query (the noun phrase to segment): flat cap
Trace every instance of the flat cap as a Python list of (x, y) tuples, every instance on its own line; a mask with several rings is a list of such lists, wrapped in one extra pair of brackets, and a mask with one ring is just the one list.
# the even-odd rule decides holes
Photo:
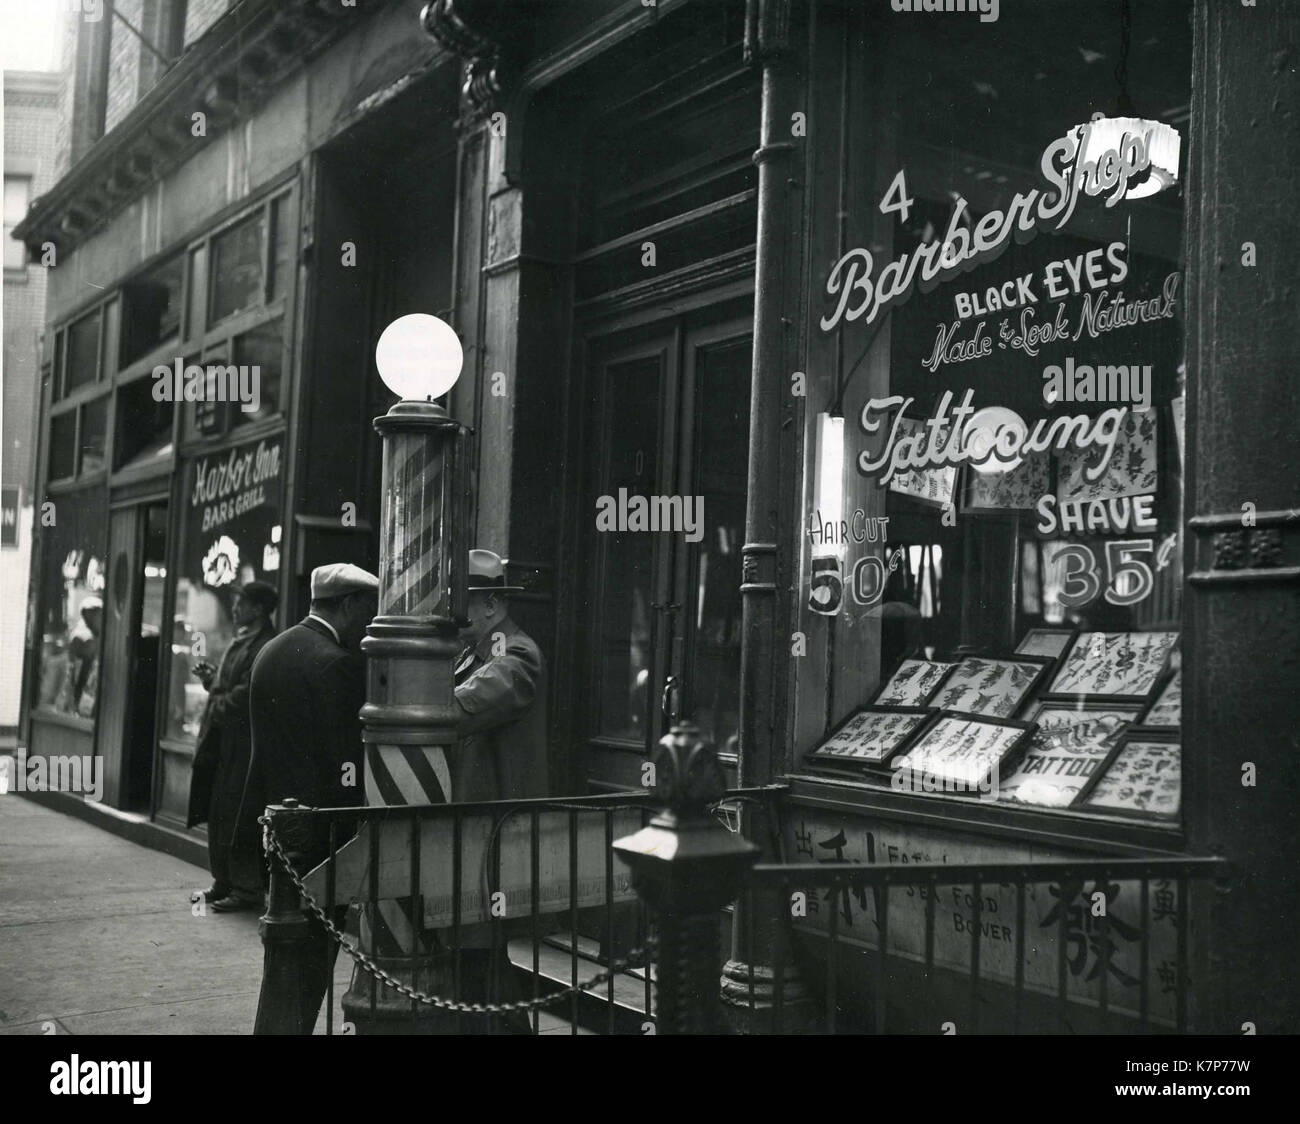
[(335, 563), (317, 567), (312, 572), (310, 582), (310, 595), (313, 600), (340, 597), (353, 592), (378, 589), (378, 580), (376, 576), (355, 565), (348, 563)]

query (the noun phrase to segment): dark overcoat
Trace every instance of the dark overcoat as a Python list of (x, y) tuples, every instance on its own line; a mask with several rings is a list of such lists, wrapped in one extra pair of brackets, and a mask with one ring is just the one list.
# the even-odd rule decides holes
[[(266, 806), (292, 796), (306, 807), (352, 807), (364, 803), (362, 728), (359, 712), (365, 700), (365, 670), (363, 657), (342, 647), (325, 624), (309, 616), (266, 643), (253, 666), (251, 687), (252, 757), (240, 813), (240, 823), (255, 822)], [(318, 821), (305, 848), (306, 869), (324, 860), (328, 852), (328, 827)], [(336, 841), (340, 845), (353, 833), (351, 824), (341, 824)]]
[[(457, 663), (455, 697), (460, 712), (458, 744), (448, 752), (453, 801), (459, 802), (514, 799), (550, 796), (547, 751), (547, 666), (537, 644), (507, 617)], [(495, 635), (501, 633), (504, 651)]]
[(257, 655), (274, 634), (272, 623), (264, 621), (260, 627), (245, 636), (235, 638), (224, 653), (211, 687), (201, 722), (192, 769), (187, 821), (189, 828), (207, 821), (209, 838), (220, 845), (232, 844), (251, 753), (251, 726), (249, 710), (251, 670)]

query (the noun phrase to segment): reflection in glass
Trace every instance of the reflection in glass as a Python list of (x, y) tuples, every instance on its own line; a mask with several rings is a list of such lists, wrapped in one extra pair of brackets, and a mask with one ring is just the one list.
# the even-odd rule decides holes
[(105, 466), (108, 405), (108, 395), (82, 406), (81, 445), (81, 457), (80, 472), (84, 474), (100, 470)]
[(73, 323), (67, 331), (67, 365), (65, 383), (65, 394), (85, 385), (92, 383), (98, 378), (100, 319), (100, 310), (96, 309), (93, 313)]
[(209, 324), (213, 324), (226, 317), (261, 304), (263, 291), (263, 241), (266, 212), (260, 211), (212, 240), (211, 297)]
[[(639, 739), (645, 736), (651, 685), (653, 628), (652, 601), (653, 536), (637, 532), (619, 531), (598, 533), (597, 549), (601, 560), (601, 575), (595, 587), (605, 594), (597, 610), (601, 624), (596, 672), (600, 702), (598, 732), (608, 736)], [(660, 360), (649, 357), (607, 367), (603, 416), (607, 461), (600, 476), (602, 494), (617, 498), (621, 487), (630, 495), (652, 495), (658, 476), (658, 418), (660, 387)]]
[(271, 416), (278, 412), (283, 354), (283, 318), (277, 318), (237, 337), (234, 342), (233, 364), (243, 367), (256, 368), (260, 395), (259, 408), (255, 411), (245, 411), (240, 404), (231, 407), (232, 424), (236, 426), (251, 423)]
[(76, 437), (77, 411), (73, 409), (52, 418), (50, 424), (50, 439), (48, 470), (48, 479), (52, 481), (73, 477), (76, 471)]
[(177, 255), (123, 286), (123, 299), (121, 321), (121, 348), (120, 365), (124, 367), (170, 341), (178, 340), (180, 331), (181, 298), (185, 261), (183, 255)]
[(40, 583), (40, 653), (36, 688), (38, 708), (65, 715), (90, 719), (95, 716), (103, 617), (105, 520), (103, 492), (98, 490), (59, 497), (57, 522), (47, 530)]
[(690, 680), (694, 716), (704, 736), (722, 752), (737, 753), (741, 633), (742, 547), (745, 521), (750, 377), (752, 347), (748, 336), (721, 346), (700, 349), (696, 355), (697, 423), (695, 468), (696, 492), (704, 497), (703, 539), (690, 545), (694, 595), (693, 673)]

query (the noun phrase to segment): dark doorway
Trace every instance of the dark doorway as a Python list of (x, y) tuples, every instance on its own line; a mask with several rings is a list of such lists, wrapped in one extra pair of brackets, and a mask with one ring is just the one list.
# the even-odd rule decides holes
[(105, 773), (105, 802), (127, 811), (149, 812), (151, 806), (157, 698), (162, 637), (166, 570), (167, 502), (155, 501), (114, 509), (110, 527), (110, 560), (106, 588), (101, 695), (102, 705), (97, 748)]

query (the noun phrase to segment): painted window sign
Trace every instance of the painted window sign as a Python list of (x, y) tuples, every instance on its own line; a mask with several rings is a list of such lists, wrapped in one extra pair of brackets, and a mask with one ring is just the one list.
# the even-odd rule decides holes
[[(1151, 175), (1153, 150), (1158, 152), (1162, 167), (1169, 167), (1172, 146), (1172, 170), (1176, 177), (1179, 136), (1169, 125), (1140, 121), (1145, 131), (1125, 132), (1114, 148), (1095, 153), (1092, 123), (1079, 125), (1044, 148), (1039, 167), (1048, 187), (1015, 193), (1006, 208), (989, 210), (971, 230), (963, 222), (965, 200), (955, 207), (944, 237), (894, 259), (876, 274), (873, 253), (861, 247), (850, 250), (833, 266), (824, 288), (835, 303), (834, 311), (820, 320), (821, 329), (831, 332), (842, 323), (865, 318), (868, 325), (890, 306), (907, 299), (918, 285), (926, 289), (955, 276), (976, 261), (988, 261), (1000, 255), (1015, 237), (1023, 241), (1041, 231), (1059, 231), (1069, 222), (1082, 196), (1104, 196), (1104, 207), (1112, 208), (1129, 196), (1159, 191), (1163, 183)], [(904, 178), (895, 177), (902, 199), (908, 195)]]

